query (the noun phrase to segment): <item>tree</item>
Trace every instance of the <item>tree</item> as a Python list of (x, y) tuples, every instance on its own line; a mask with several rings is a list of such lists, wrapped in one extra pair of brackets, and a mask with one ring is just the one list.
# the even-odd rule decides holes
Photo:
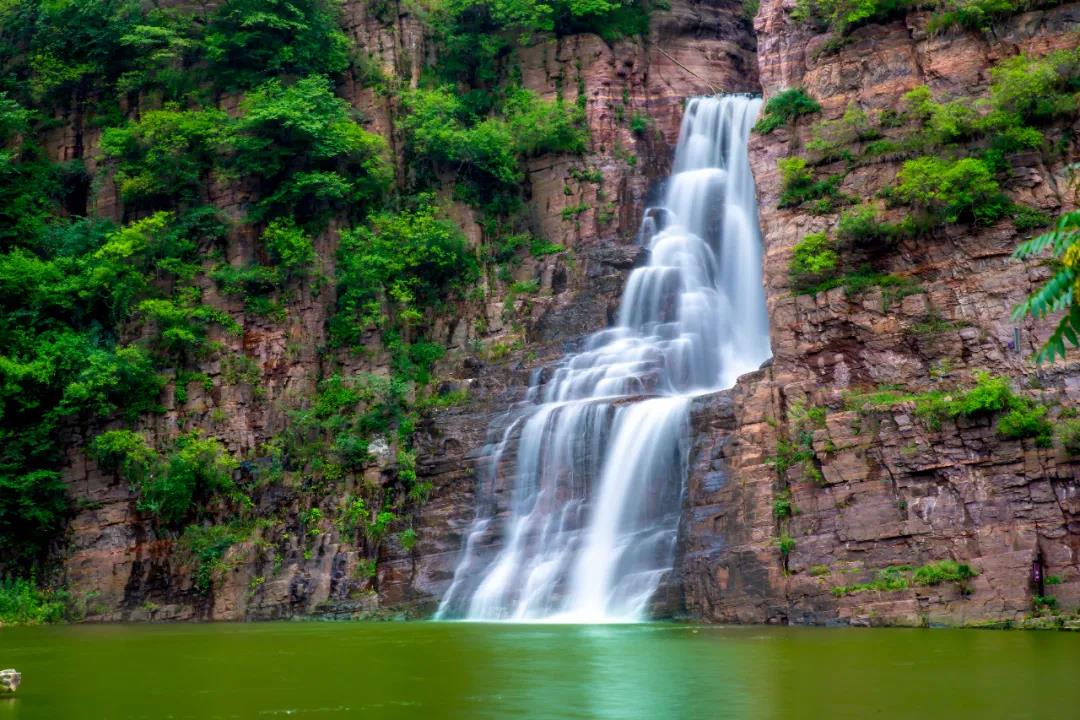
[(1065, 313), (1047, 341), (1034, 357), (1036, 363), (1051, 362), (1058, 356), (1065, 358), (1066, 340), (1074, 347), (1080, 346), (1080, 211), (1073, 211), (1062, 215), (1054, 229), (1021, 244), (1014, 252), (1013, 256), (1018, 259), (1030, 259), (1051, 248), (1051, 257), (1056, 263), (1056, 271), (1051, 278), (1013, 311), (1013, 319), (1018, 320), (1026, 315), (1040, 319), (1058, 311)]

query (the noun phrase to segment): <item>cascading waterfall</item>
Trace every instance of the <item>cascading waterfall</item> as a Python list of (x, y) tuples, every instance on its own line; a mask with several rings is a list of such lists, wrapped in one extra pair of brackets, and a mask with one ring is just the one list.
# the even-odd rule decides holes
[[(490, 449), (492, 459), (478, 488), (477, 518), (469, 532), (452, 584), (443, 597), (436, 617), (481, 620), (623, 622), (643, 619), (655, 590), (671, 571), (687, 467), (689, 406), (694, 396), (732, 386), (739, 375), (757, 368), (770, 354), (761, 269), (761, 248), (754, 191), (745, 145), (762, 101), (744, 95), (694, 98), (688, 103), (663, 204), (645, 211), (638, 240), (648, 248), (648, 264), (631, 272), (614, 326), (589, 337), (581, 353), (565, 358), (555, 369), (535, 372), (525, 408), (511, 410)], [(499, 482), (509, 472), (512, 483)]]

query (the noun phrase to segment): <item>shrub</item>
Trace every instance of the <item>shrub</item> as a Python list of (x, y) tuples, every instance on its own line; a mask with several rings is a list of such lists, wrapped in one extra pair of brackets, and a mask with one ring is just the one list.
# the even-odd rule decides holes
[(831, 591), (834, 596), (838, 597), (870, 591), (888, 592), (908, 589), (912, 584), (926, 586), (938, 585), (944, 582), (955, 582), (960, 584), (963, 589), (967, 580), (978, 575), (970, 566), (950, 560), (944, 560), (930, 563), (917, 568), (907, 565), (892, 566), (878, 570), (871, 582), (835, 587)]
[(399, 533), (399, 540), (403, 549), (407, 552), (411, 552), (417, 543), (418, 537), (414, 528), (408, 528)]
[(650, 125), (650, 120), (648, 116), (636, 113), (631, 116), (629, 126), (631, 131), (636, 135), (640, 137), (645, 135)]
[(838, 241), (856, 246), (867, 247), (873, 247), (890, 244), (903, 234), (899, 227), (878, 220), (876, 209), (868, 204), (841, 214), (838, 221), (836, 234)]
[(882, 313), (888, 312), (891, 304), (905, 297), (923, 292), (923, 288), (914, 279), (894, 274), (878, 273), (864, 267), (852, 272), (849, 272), (827, 284), (820, 289), (825, 289), (829, 286), (844, 286), (847, 295), (851, 296), (868, 291), (872, 288), (880, 288), (882, 292)]
[(923, 211), (940, 222), (953, 223), (963, 220), (971, 220), (982, 223), (989, 223), (1007, 214), (1012, 205), (1001, 192), (992, 172), (983, 160), (972, 158), (946, 160), (936, 157), (921, 157), (905, 162), (897, 176), (897, 182), (888, 194), (893, 202), (908, 204)]
[(58, 622), (65, 618), (68, 598), (65, 592), (39, 588), (33, 578), (0, 577), (0, 625), (33, 625)]
[(564, 246), (556, 244), (541, 238), (533, 238), (529, 245), (529, 254), (535, 258), (540, 258), (549, 255), (561, 253), (565, 250)]
[(1080, 419), (1068, 419), (1057, 422), (1057, 434), (1060, 442), (1068, 454), (1073, 455), (1080, 455)]
[(812, 233), (805, 236), (795, 245), (789, 265), (789, 275), (794, 286), (799, 290), (814, 286), (835, 275), (839, 265), (839, 257), (830, 238), (824, 233)]
[(796, 542), (794, 538), (787, 534), (781, 534), (776, 540), (776, 545), (785, 560), (796, 547)]
[(774, 517), (781, 520), (790, 517), (794, 514), (793, 506), (791, 500), (791, 491), (785, 489), (777, 494), (773, 504), (773, 513)]
[(307, 269), (315, 260), (315, 253), (311, 238), (289, 218), (273, 220), (262, 233), (262, 241), (269, 252), (271, 260), (288, 273), (297, 274)]
[(527, 157), (550, 153), (563, 153), (580, 154), (586, 152), (589, 136), (583, 113), (576, 109), (568, 110), (561, 100), (543, 101), (531, 91), (519, 88), (511, 88), (508, 92), (503, 108), (518, 153)]
[(1016, 406), (1011, 409), (998, 420), (997, 427), (997, 433), (1002, 437), (1010, 439), (1034, 438), (1038, 447), (1048, 448), (1052, 446), (1054, 428), (1050, 421), (1046, 419), (1047, 410), (1045, 406), (1029, 403), (1016, 403)]
[(777, 207), (783, 208), (800, 206), (813, 201), (818, 201), (811, 206), (811, 211), (820, 214), (831, 212), (840, 198), (839, 185), (844, 176), (835, 175), (823, 180), (814, 180), (813, 175), (808, 169), (805, 159), (797, 157), (778, 159), (781, 178), (781, 191)]
[(159, 459), (155, 450), (151, 448), (142, 434), (127, 430), (111, 430), (98, 435), (89, 445), (90, 454), (99, 464), (102, 469), (119, 475), (134, 487), (141, 487), (157, 469)]
[(166, 299), (151, 299), (140, 302), (136, 308), (139, 315), (147, 321), (154, 330), (154, 346), (178, 362), (199, 356), (207, 350), (207, 329), (212, 324), (218, 325), (233, 333), (239, 333), (239, 324), (223, 311), (198, 303), (190, 295), (176, 300)]
[(151, 448), (142, 435), (127, 430), (116, 430), (100, 434), (91, 445), (91, 453), (105, 469), (116, 473), (131, 485), (138, 495), (137, 507), (142, 511), (151, 513), (167, 524), (177, 523), (190, 516), (194, 503), (204, 503), (214, 497), (223, 496), (231, 500), (245, 499), (232, 477), (239, 464), (217, 439), (203, 437), (197, 432), (181, 435), (176, 441), (170, 454), (164, 457)]
[[(66, 485), (57, 471), (46, 469), (34, 469), (30, 462), (11, 467), (22, 459), (23, 448), (10, 446), (1, 454), (0, 477), (0, 571), (23, 570), (41, 562), (48, 543), (63, 526), (68, 510)], [(12, 431), (0, 431), (0, 439), (15, 441), (19, 440)]]
[(237, 523), (217, 525), (188, 525), (179, 541), (180, 548), (194, 563), (194, 589), (201, 594), (206, 594), (215, 579), (232, 567), (223, 561), (226, 552), (235, 544), (247, 538), (251, 529)]
[(222, 86), (229, 87), (252, 85), (264, 78), (275, 75), (337, 74), (343, 71), (349, 63), (349, 41), (339, 26), (340, 4), (339, 0), (228, 0), (219, 6), (210, 19), (204, 39), (205, 52), (212, 68), (211, 76)]
[(255, 219), (293, 214), (301, 224), (312, 222), (320, 226), (329, 212), (337, 210), (358, 212), (383, 196), (392, 178), (385, 141), (379, 136), (364, 130), (354, 119), (349, 104), (334, 95), (330, 81), (318, 76), (309, 76), (287, 86), (275, 79), (262, 84), (248, 94), (241, 105), (243, 112), (231, 137), (232, 168), (261, 182), (262, 196), (255, 213)]
[(962, 582), (977, 576), (976, 572), (969, 566), (952, 560), (943, 560), (926, 564), (914, 570), (913, 582), (918, 585), (931, 586), (940, 584), (944, 582)]
[(377, 541), (384, 537), (389, 528), (398, 518), (394, 513), (388, 510), (382, 510), (376, 514), (375, 519), (367, 525), (366, 532), (367, 536), (370, 540)]
[(791, 88), (782, 91), (770, 98), (765, 105), (762, 117), (755, 125), (754, 130), (760, 134), (769, 134), (779, 127), (789, 124), (802, 115), (812, 114), (820, 111), (820, 104), (806, 93), (804, 88)]
[(368, 511), (364, 498), (346, 494), (343, 506), (335, 522), (338, 531), (345, 537), (352, 537), (358, 528), (366, 526)]
[(5, 59), (21, 59), (27, 64), (18, 73), (34, 100), (49, 104), (64, 102), (91, 89), (107, 92), (130, 66), (131, 52), (121, 41), (145, 18), (137, 0), (101, 0), (95, 3), (78, 0), (54, 0), (49, 2), (4, 3), (3, 35), (0, 39), (0, 55)]
[(1015, 205), (1013, 212), (1013, 223), (1018, 231), (1023, 232), (1044, 227), (1050, 224), (1050, 217), (1046, 214), (1034, 208), (1022, 205)]
[(394, 322), (412, 326), (422, 319), (424, 310), (440, 306), (450, 294), (478, 277), (478, 264), (459, 229), (453, 224), (436, 216), (436, 209), (430, 196), (421, 196), (415, 209), (395, 213), (383, 212), (372, 216), (369, 225), (343, 232), (338, 258), (338, 305), (332, 328), (338, 342), (355, 343), (360, 331), (367, 326), (384, 327), (383, 302), (392, 312)]
[(1014, 0), (945, 0), (939, 5), (940, 9), (931, 17), (927, 27), (932, 33), (955, 26), (970, 30), (987, 30), (995, 20), (1014, 13), (1027, 6), (1026, 2)]
[(837, 35), (842, 36), (853, 28), (869, 22), (881, 22), (901, 15), (918, 4), (910, 0), (797, 0), (792, 16), (797, 22), (812, 21), (819, 26), (833, 30)]
[(970, 417), (982, 414), (990, 414), (1000, 412), (1014, 405), (1017, 400), (1011, 389), (1007, 378), (1003, 377), (993, 376), (986, 372), (976, 370), (975, 375), (976, 382), (975, 386), (958, 396), (952, 403), (950, 410), (950, 414)]
[(211, 110), (154, 110), (145, 112), (137, 122), (130, 122), (125, 126), (105, 129), (101, 139), (101, 148), (106, 157), (115, 159), (118, 164), (116, 178), (122, 197), (128, 201), (148, 203), (154, 202), (192, 201), (200, 195), (207, 176), (228, 136), (231, 121), (223, 111)]
[(1032, 58), (1023, 54), (1001, 61), (991, 71), (992, 82), (990, 88), (991, 102), (994, 108), (1005, 113), (1014, 114), (1028, 122), (1045, 122), (1059, 116), (1077, 113), (1077, 85), (1080, 78), (1080, 49), (1054, 51), (1040, 58)]
[(441, 87), (433, 90), (415, 90), (404, 95), (403, 100), (407, 113), (399, 123), (409, 138), (409, 149), (413, 155), (436, 165), (458, 166), (469, 172), (502, 184), (517, 184), (522, 177), (515, 151), (516, 143), (504, 120), (489, 118), (470, 127), (465, 125), (466, 111), (461, 100), (451, 87)]
[(1033, 604), (1036, 611), (1045, 610), (1054, 610), (1057, 608), (1058, 602), (1056, 598), (1052, 596), (1033, 595)]

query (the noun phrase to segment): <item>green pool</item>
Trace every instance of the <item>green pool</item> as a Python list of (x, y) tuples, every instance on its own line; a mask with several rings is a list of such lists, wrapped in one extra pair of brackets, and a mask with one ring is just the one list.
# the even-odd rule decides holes
[(923, 720), (930, 718), (1080, 718), (1080, 635), (1063, 633), (925, 630), (807, 629), (748, 627), (729, 628), (658, 624), (615, 626), (505, 625), (436, 623), (274, 623), (142, 626), (70, 626), (0, 629), (0, 666), (22, 670), (24, 682), (16, 698), (0, 700), (0, 720), (311, 718), (526, 718), (651, 719), (669, 718)]

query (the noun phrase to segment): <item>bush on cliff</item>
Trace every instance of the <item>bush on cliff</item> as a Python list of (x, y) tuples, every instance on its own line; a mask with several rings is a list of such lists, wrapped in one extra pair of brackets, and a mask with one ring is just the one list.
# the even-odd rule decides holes
[(168, 455), (162, 455), (150, 447), (143, 435), (127, 430), (112, 430), (97, 436), (90, 446), (90, 452), (106, 471), (113, 472), (127, 481), (138, 494), (138, 508), (157, 517), (166, 524), (179, 523), (197, 513), (193, 511), (215, 498), (244, 502), (245, 497), (238, 488), (233, 476), (239, 464), (217, 439), (204, 437), (196, 431), (178, 436)]
[(330, 75), (342, 72), (349, 63), (350, 42), (340, 27), (340, 0), (228, 0), (219, 6), (210, 19), (203, 42), (214, 81), (224, 87), (251, 86), (264, 79), (279, 75), (304, 76), (313, 74)]
[(414, 326), (424, 317), (424, 313), (440, 305), (445, 297), (477, 279), (479, 271), (478, 263), (457, 226), (439, 217), (432, 196), (420, 196), (414, 208), (395, 213), (384, 212), (373, 215), (369, 224), (343, 232), (338, 257), (338, 305), (332, 331), (339, 342), (353, 344), (367, 327)]
[(821, 108), (819, 103), (807, 94), (803, 88), (789, 88), (776, 94), (765, 104), (763, 113), (761, 118), (754, 127), (754, 131), (764, 135), (772, 132), (776, 129), (792, 122), (800, 116), (819, 112)]
[(887, 196), (894, 204), (907, 204), (937, 222), (952, 223), (964, 220), (987, 224), (1011, 213), (1012, 204), (1002, 192), (992, 170), (985, 161), (971, 157), (954, 160), (926, 156), (905, 162), (897, 175), (896, 184), (888, 190)]
[(835, 276), (839, 268), (840, 259), (833, 243), (826, 233), (812, 233), (805, 236), (795, 245), (789, 265), (789, 273), (793, 286), (799, 290), (817, 286), (826, 280)]

